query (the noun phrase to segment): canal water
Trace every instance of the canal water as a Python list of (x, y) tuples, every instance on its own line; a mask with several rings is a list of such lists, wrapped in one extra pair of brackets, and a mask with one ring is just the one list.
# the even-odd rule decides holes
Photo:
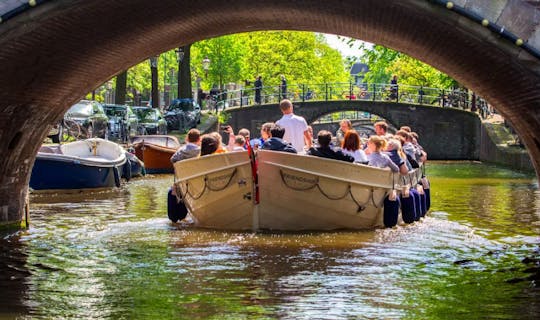
[(540, 294), (534, 260), (539, 258), (540, 235), (540, 196), (536, 179), (532, 176), (478, 163), (430, 163), (426, 170), (431, 179), (432, 209), (426, 218), (411, 225), (372, 231), (292, 233), (239, 233), (196, 229), (187, 224), (172, 225), (166, 217), (166, 190), (173, 181), (172, 175), (155, 175), (131, 181), (118, 190), (66, 195), (56, 194), (31, 194), (31, 229), (13, 234), (2, 234), (0, 240), (0, 319), (367, 319), (540, 319)]

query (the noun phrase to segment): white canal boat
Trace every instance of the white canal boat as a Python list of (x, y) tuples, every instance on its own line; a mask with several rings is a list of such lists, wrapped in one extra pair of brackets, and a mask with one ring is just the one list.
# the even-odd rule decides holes
[[(419, 183), (420, 176), (416, 170), (404, 177), (389, 170), (317, 157), (280, 152), (259, 150), (257, 154), (258, 172), (258, 190), (255, 190), (251, 164), (248, 152), (234, 152), (207, 156), (182, 161), (175, 163), (175, 180), (176, 193), (182, 196), (196, 226), (200, 227), (229, 230), (269, 230), (290, 231), (313, 230), (366, 229), (381, 228), (388, 224), (384, 206), (389, 201), (388, 196), (394, 194), (397, 185), (405, 183), (415, 186)], [(398, 204), (392, 215), (397, 223), (403, 222)], [(258, 192), (259, 197), (258, 202), (255, 196)]]

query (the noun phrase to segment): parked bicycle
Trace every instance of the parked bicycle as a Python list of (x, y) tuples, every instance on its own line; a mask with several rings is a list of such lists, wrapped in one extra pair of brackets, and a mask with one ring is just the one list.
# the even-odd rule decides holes
[(85, 137), (87, 134), (86, 130), (77, 123), (76, 121), (68, 119), (62, 119), (58, 124), (54, 125), (50, 131), (48, 136), (52, 141), (53, 143), (57, 143), (73, 141), (78, 140)]

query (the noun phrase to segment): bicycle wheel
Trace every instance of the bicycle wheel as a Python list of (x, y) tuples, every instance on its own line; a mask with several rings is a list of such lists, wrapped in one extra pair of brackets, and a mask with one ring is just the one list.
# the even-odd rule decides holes
[(78, 140), (82, 134), (80, 125), (76, 122), (72, 120), (64, 120), (63, 125), (63, 129), (62, 140), (65, 141), (69, 141)]

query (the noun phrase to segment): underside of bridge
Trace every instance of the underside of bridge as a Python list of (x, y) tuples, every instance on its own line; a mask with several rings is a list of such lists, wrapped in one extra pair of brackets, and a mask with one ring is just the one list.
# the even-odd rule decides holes
[[(328, 1), (320, 0), (283, 0), (263, 1), (241, 0), (207, 0), (195, 1), (163, 0), (158, 1), (140, 0), (49, 0), (0, 22), (0, 58), (2, 69), (0, 76), (0, 153), (0, 223), (13, 223), (21, 220), (31, 169), (38, 149), (51, 124), (55, 123), (72, 104), (111, 77), (150, 56), (191, 42), (227, 34), (263, 30), (302, 30), (339, 34), (383, 45), (404, 52), (441, 70), (487, 99), (514, 127), (529, 150), (537, 171), (540, 167), (540, 141), (536, 133), (540, 127), (539, 107), (540, 62), (534, 55), (490, 29), (435, 1), (403, 0), (399, 1), (357, 0)], [(532, 18), (533, 8), (524, 1), (455, 1), (464, 8), (469, 8), (515, 33), (527, 43), (540, 41)]]

